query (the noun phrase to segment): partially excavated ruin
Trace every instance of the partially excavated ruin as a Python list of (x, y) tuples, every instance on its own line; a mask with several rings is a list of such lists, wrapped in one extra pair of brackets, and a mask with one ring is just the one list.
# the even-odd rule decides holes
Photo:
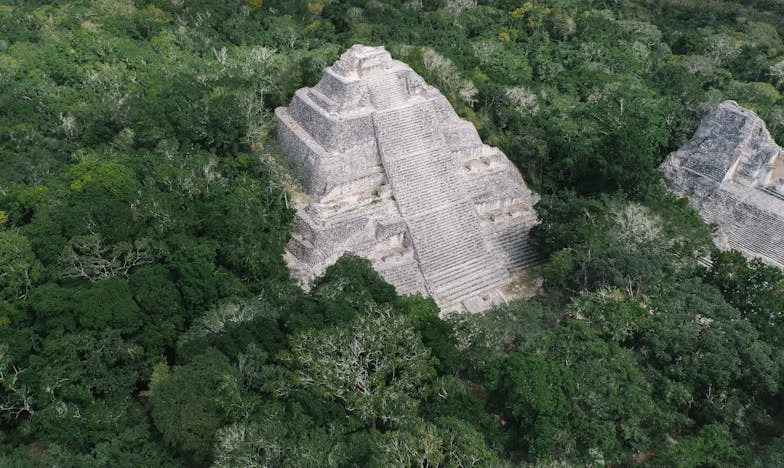
[(771, 264), (784, 268), (784, 162), (781, 148), (773, 141), (763, 121), (753, 112), (743, 108), (733, 101), (726, 101), (710, 112), (703, 120), (690, 142), (668, 157), (663, 166), (668, 187), (680, 196), (686, 196), (705, 220), (718, 226), (715, 242), (720, 248), (737, 250), (749, 256), (757, 257)]
[(528, 244), (528, 232), (537, 221), (532, 207), (538, 199), (526, 186), (518, 171), (500, 150), (483, 144), (471, 122), (460, 119), (446, 98), (405, 64), (392, 58), (384, 48), (355, 45), (327, 70), (315, 87), (298, 89), (289, 107), (276, 108), (279, 140), (294, 159), (307, 199), (298, 202), (294, 236), (287, 246), (286, 257), (291, 273), (305, 287), (347, 251), (368, 258), (376, 270), (402, 294), (418, 292), (434, 298), (444, 311), (479, 311), (504, 301), (503, 287), (511, 281), (510, 273), (534, 263), (537, 258)]

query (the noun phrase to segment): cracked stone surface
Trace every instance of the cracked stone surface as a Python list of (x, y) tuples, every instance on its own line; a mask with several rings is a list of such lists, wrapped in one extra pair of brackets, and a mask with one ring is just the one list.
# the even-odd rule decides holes
[(690, 141), (676, 152), (670, 154), (662, 166), (668, 187), (677, 194), (688, 198), (706, 222), (715, 223), (718, 227), (715, 239), (717, 246), (723, 249), (735, 249), (751, 257), (755, 257), (784, 269), (784, 162), (781, 149), (771, 137), (763, 121), (753, 111), (740, 107), (735, 101), (725, 101), (708, 113)]
[(538, 222), (532, 207), (539, 198), (527, 188), (519, 172), (500, 150), (483, 144), (473, 124), (459, 118), (446, 98), (405, 64), (392, 58), (383, 47), (353, 46), (325, 71), (316, 87), (299, 89), (288, 107), (275, 109), (279, 141), (293, 157), (305, 195), (297, 204), (295, 232), (286, 249), (286, 259), (292, 274), (305, 287), (347, 251), (368, 258), (376, 270), (402, 294), (420, 293), (434, 298), (444, 312), (484, 310), (506, 300), (503, 289), (511, 280), (510, 273), (538, 262), (528, 242), (528, 231)]

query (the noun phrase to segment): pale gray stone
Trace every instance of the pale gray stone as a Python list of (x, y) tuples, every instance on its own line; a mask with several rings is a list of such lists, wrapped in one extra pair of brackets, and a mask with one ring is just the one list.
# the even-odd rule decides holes
[(538, 262), (528, 242), (528, 232), (538, 222), (532, 207), (539, 198), (527, 188), (519, 172), (500, 150), (484, 145), (472, 123), (460, 119), (445, 97), (404, 63), (394, 60), (383, 47), (354, 46), (329, 68), (315, 87), (298, 89), (289, 107), (276, 108), (279, 141), (291, 154), (306, 196), (296, 202), (295, 233), (286, 248), (286, 259), (292, 274), (306, 288), (344, 253), (353, 253), (370, 259), (375, 269), (402, 294), (419, 293), (434, 298), (444, 311), (480, 311), (506, 300), (502, 288), (511, 281), (510, 273)]
[(669, 156), (662, 166), (668, 187), (678, 195), (687, 197), (705, 220), (718, 226), (715, 242), (721, 249), (735, 249), (748, 256), (760, 258), (768, 263), (784, 268), (784, 162), (781, 149), (771, 137), (763, 121), (753, 111), (740, 107), (735, 101), (726, 101), (707, 113), (690, 142)]

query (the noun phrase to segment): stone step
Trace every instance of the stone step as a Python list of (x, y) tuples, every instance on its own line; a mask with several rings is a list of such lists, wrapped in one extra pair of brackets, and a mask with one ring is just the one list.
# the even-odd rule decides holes
[(379, 140), (379, 151), (385, 161), (390, 161), (407, 157), (412, 155), (425, 153), (437, 148), (434, 139), (426, 139), (420, 136), (415, 135), (402, 138), (396, 138), (389, 140)]
[(505, 263), (508, 265), (508, 269), (513, 271), (540, 264), (542, 263), (542, 259), (534, 247), (527, 242), (527, 241), (510, 255)]
[(756, 188), (766, 193), (779, 199), (784, 200), (784, 184), (780, 182), (772, 185), (761, 187)]
[(398, 108), (376, 112), (373, 117), (379, 149), (396, 202), (407, 224), (427, 289), (440, 305), (449, 305), (461, 298), (469, 296), (508, 280), (508, 273), (491, 255), (483, 239), (476, 210), (469, 200), (439, 129), (433, 125), (433, 110), (426, 101)]
[(716, 207), (709, 203), (707, 203), (699, 207), (699, 211), (702, 215), (703, 219), (708, 223), (718, 223), (726, 214), (719, 211)]
[(378, 111), (373, 116), (384, 124), (379, 127), (380, 132), (382, 136), (395, 135), (412, 132), (416, 133), (425, 130), (432, 132), (437, 131), (437, 126), (433, 123), (433, 114), (430, 103), (426, 101), (421, 101), (412, 104), (388, 110)]
[(413, 216), (437, 208), (454, 201), (463, 195), (456, 191), (459, 181), (449, 165), (449, 161), (442, 152), (435, 150), (405, 158), (388, 161), (386, 168), (388, 179), (395, 192), (413, 193), (417, 196), (395, 198), (403, 216)]
[(441, 298), (444, 303), (450, 304), (462, 299), (480, 292), (494, 287), (498, 287), (508, 282), (510, 278), (506, 271), (498, 268), (494, 268), (492, 264), (486, 264), (480, 269), (463, 270), (450, 277), (449, 280), (438, 284), (429, 283), (437, 296)]
[[(470, 204), (462, 203), (437, 210), (427, 215), (409, 221), (409, 228), (426, 281), (436, 296), (447, 292), (450, 298), (477, 292), (476, 287), (485, 286), (484, 281), (495, 282), (497, 278), (506, 278), (508, 274), (493, 258), (487, 249), (478, 227), (478, 222)], [(486, 277), (486, 280), (467, 281), (464, 277)], [(461, 285), (468, 289), (460, 291), (454, 289)]]
[(736, 171), (736, 175), (744, 177), (748, 179), (756, 179), (759, 175), (761, 171), (761, 167), (754, 164), (740, 162), (738, 165)]
[(339, 107), (338, 103), (329, 97), (323, 94), (318, 90), (314, 88), (310, 88), (307, 93), (311, 100), (315, 103), (320, 107), (328, 112), (336, 112)]
[(409, 98), (408, 95), (401, 93), (398, 94), (386, 93), (378, 91), (370, 91), (371, 99), (376, 109), (381, 110), (393, 108), (397, 108), (403, 106), (407, 103)]
[(784, 263), (784, 258), (777, 250), (777, 246), (763, 240), (750, 236), (746, 233), (738, 233), (732, 232), (727, 234), (728, 242), (731, 248), (743, 251), (753, 255), (757, 254), (761, 256), (770, 258), (780, 263)]
[(725, 213), (709, 204), (705, 204), (699, 211), (707, 221), (721, 221), (722, 227), (721, 231), (727, 241), (728, 247), (744, 251), (753, 255), (755, 253), (784, 265), (784, 250), (781, 246), (784, 241), (784, 234), (767, 226), (776, 226), (782, 222), (776, 217), (760, 211), (739, 206), (734, 209), (741, 212)]
[(784, 263), (784, 254), (781, 247), (781, 236), (777, 236), (765, 228), (751, 227), (758, 222), (764, 222), (756, 220), (750, 222), (748, 227), (727, 232), (727, 238), (730, 246), (737, 249), (759, 254), (772, 259), (780, 263)]
[(286, 248), (294, 257), (304, 261), (312, 261), (315, 257), (315, 249), (312, 243), (309, 241), (300, 237), (292, 236), (287, 245)]
[(463, 261), (464, 257), (477, 256), (486, 253), (476, 217), (466, 208), (467, 204), (463, 203), (446, 207), (412, 219), (408, 220), (409, 228), (412, 239), (425, 269), (440, 270), (447, 267), (456, 262)]
[(516, 270), (539, 263), (540, 259), (538, 254), (533, 246), (529, 242), (527, 228), (523, 226), (516, 226), (502, 232), (494, 238), (494, 242), (498, 249), (499, 253), (503, 258), (506, 268), (510, 270)]
[(446, 266), (439, 270), (428, 275), (428, 279), (436, 283), (444, 283), (448, 281), (450, 277), (452, 277), (464, 270), (478, 270), (483, 268), (483, 264), (488, 260), (483, 257), (474, 257), (472, 258), (467, 258), (463, 261)]
[(410, 155), (424, 153), (439, 147), (437, 144), (438, 140), (433, 135), (429, 135), (418, 133), (412, 133), (412, 130), (407, 133), (403, 131), (400, 135), (389, 138), (384, 138), (379, 140), (379, 146), (382, 152), (389, 159), (396, 159), (405, 157)]
[(413, 294), (417, 292), (421, 292), (425, 291), (425, 284), (416, 261), (405, 264), (396, 266), (392, 268), (380, 269), (379, 274), (389, 283), (395, 285), (396, 290), (399, 295)]
[(404, 89), (403, 84), (394, 73), (377, 72), (367, 77), (366, 81), (371, 100), (374, 106), (378, 109), (384, 109), (397, 107), (403, 104), (408, 98), (407, 91)]

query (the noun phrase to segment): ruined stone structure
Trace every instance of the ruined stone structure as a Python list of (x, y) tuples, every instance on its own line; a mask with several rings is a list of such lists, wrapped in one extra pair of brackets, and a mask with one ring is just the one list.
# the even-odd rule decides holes
[(276, 108), (279, 140), (294, 159), (307, 199), (298, 202), (294, 236), (287, 246), (286, 258), (292, 274), (306, 287), (342, 254), (350, 252), (370, 259), (375, 269), (402, 294), (418, 292), (433, 297), (443, 310), (483, 310), (504, 300), (502, 288), (510, 282), (510, 272), (532, 264), (536, 258), (528, 243), (528, 231), (537, 222), (532, 206), (538, 199), (526, 186), (518, 171), (499, 150), (483, 144), (472, 124), (459, 118), (446, 98), (404, 63), (394, 60), (383, 47), (354, 46), (329, 68), (315, 87), (298, 89), (289, 107)]
[(726, 101), (711, 111), (703, 120), (690, 142), (668, 157), (662, 167), (669, 188), (681, 196), (686, 196), (707, 222), (717, 224), (718, 230), (715, 241), (720, 248), (738, 250), (749, 256), (757, 257), (771, 264), (784, 268), (784, 159), (781, 148), (773, 141), (762, 120), (753, 112), (743, 108), (733, 101)]

